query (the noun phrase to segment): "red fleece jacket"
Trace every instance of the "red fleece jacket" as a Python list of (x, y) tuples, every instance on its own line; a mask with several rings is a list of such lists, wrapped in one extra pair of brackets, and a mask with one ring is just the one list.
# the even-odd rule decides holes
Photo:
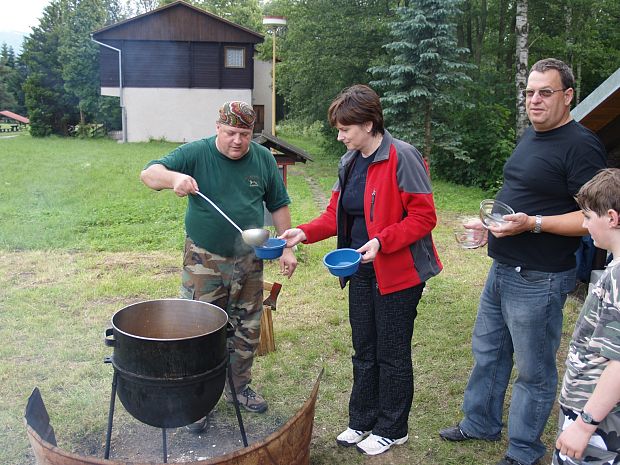
[[(441, 271), (442, 266), (432, 240), (431, 232), (437, 221), (430, 181), (426, 165), (421, 155), (413, 146), (394, 138), (386, 131), (373, 163), (368, 168), (364, 197), (364, 214), (369, 238), (377, 238), (382, 246), (373, 263), (379, 289), (382, 295), (409, 288), (424, 282)], [(340, 198), (341, 187), (346, 185), (348, 174), (357, 152), (349, 151), (341, 158), (338, 177), (327, 210), (311, 222), (298, 226), (306, 235), (308, 244), (338, 235), (338, 248), (348, 247), (350, 243), (349, 235), (351, 220), (342, 208)]]

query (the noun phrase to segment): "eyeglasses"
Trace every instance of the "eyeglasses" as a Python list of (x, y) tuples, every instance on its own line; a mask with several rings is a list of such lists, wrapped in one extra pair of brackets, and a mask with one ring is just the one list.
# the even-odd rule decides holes
[(537, 91), (541, 98), (548, 98), (552, 96), (555, 92), (565, 91), (568, 89), (564, 88), (566, 89), (560, 89), (556, 90), (550, 89), (539, 89), (541, 90), (526, 89), (522, 91), (522, 94), (524, 98), (533, 98)]

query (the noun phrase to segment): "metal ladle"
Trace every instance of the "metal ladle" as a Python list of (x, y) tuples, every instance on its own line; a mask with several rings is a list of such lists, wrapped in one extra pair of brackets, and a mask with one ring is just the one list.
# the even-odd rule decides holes
[(210, 199), (199, 191), (195, 192), (201, 197), (208, 202), (227, 220), (240, 232), (245, 243), (251, 246), (262, 246), (269, 238), (270, 234), (268, 230), (260, 228), (254, 228), (243, 230), (229, 217)]

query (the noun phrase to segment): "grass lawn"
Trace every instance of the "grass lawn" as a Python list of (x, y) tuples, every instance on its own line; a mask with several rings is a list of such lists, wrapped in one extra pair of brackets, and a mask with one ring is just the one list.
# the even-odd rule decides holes
[[(41, 389), (61, 448), (72, 451), (93, 440), (99, 452), (104, 441), (111, 380), (111, 367), (101, 362), (111, 351), (103, 345), (103, 332), (115, 312), (136, 301), (177, 296), (184, 234), (182, 220), (186, 201), (167, 191), (157, 193), (140, 184), (138, 174), (148, 160), (162, 156), (176, 145), (168, 143), (122, 144), (106, 140), (34, 139), (24, 134), (15, 138), (0, 138), (0, 409), (0, 465), (30, 465), (34, 463), (22, 418), (27, 399), (35, 385)], [(290, 417), (306, 399), (320, 370), (325, 367), (318, 398), (311, 449), (312, 465), (392, 464), (473, 465), (495, 464), (506, 447), (505, 439), (498, 443), (450, 444), (439, 440), (437, 430), (460, 419), (460, 403), (471, 365), (470, 340), (478, 299), (490, 261), (485, 250), (462, 251), (455, 242), (451, 232), (457, 216), (475, 213), (484, 192), (437, 181), (433, 182), (440, 223), (433, 234), (445, 271), (429, 281), (418, 310), (414, 338), (414, 368), (416, 388), (410, 419), (410, 441), (381, 456), (372, 459), (335, 445), (334, 437), (347, 425), (347, 405), (351, 379), (351, 348), (346, 293), (323, 267), (320, 258), (336, 244), (333, 239), (297, 249), (299, 267), (292, 279), (284, 281), (274, 318), (277, 351), (256, 360), (253, 383), (270, 402), (269, 415)], [(307, 221), (319, 213), (320, 200), (329, 195), (339, 154), (322, 154), (316, 140), (278, 134), (309, 151), (315, 162), (290, 168), (288, 182), (294, 224)], [(568, 299), (562, 349), (566, 348), (580, 302)], [(266, 265), (266, 279), (282, 282), (275, 262)], [(543, 438), (548, 446), (553, 444), (556, 424), (554, 415)], [(565, 351), (558, 356), (562, 368)]]

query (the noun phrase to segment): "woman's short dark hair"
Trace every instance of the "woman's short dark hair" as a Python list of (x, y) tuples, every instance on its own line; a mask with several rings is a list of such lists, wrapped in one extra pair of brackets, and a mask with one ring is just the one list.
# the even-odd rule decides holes
[(328, 119), (331, 126), (334, 127), (338, 124), (346, 125), (363, 124), (368, 122), (372, 122), (372, 134), (384, 133), (384, 124), (382, 107), (379, 97), (375, 91), (366, 85), (356, 84), (341, 91), (331, 104), (328, 110)]
[(570, 67), (562, 61), (554, 58), (548, 58), (537, 61), (532, 67), (530, 71), (536, 71), (542, 73), (551, 70), (556, 70), (560, 75), (563, 87), (566, 89), (575, 87), (575, 81), (573, 73)]

